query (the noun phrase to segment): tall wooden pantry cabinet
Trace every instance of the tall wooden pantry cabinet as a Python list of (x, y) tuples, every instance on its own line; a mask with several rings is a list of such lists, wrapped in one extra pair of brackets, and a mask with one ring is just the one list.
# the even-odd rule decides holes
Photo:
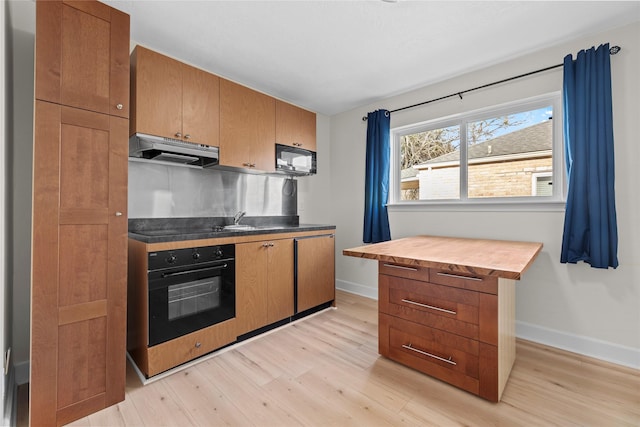
[(126, 339), (127, 187), (129, 108), (129, 16), (96, 1), (36, 1), (35, 107), (33, 176), (32, 270), (31, 304), (30, 425), (63, 425), (123, 400), (125, 387)]

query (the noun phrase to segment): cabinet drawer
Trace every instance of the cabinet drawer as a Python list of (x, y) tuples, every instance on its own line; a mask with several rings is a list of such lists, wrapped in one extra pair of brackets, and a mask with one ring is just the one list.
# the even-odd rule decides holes
[(413, 279), (418, 280), (425, 281), (429, 281), (429, 269), (424, 267), (405, 265), (393, 263), (385, 262), (380, 261), (379, 264), (379, 274), (382, 275), (382, 274)]
[(498, 293), (498, 278), (494, 277), (474, 275), (469, 273), (451, 271), (436, 269), (430, 269), (429, 274), (430, 282), (443, 285), (471, 290), (487, 293), (496, 294)]
[(148, 348), (148, 368), (145, 374), (150, 377), (201, 356), (235, 341), (237, 336), (235, 325), (235, 319), (231, 319), (224, 322), (219, 323), (161, 344)]
[(380, 353), (384, 356), (427, 374), (469, 391), (477, 394), (479, 390), (479, 342), (418, 324), (386, 315), (380, 314), (379, 324), (380, 342)]
[(379, 275), (379, 310), (384, 313), (407, 320), (453, 333), (477, 340), (479, 336), (479, 296), (477, 292), (424, 282), (384, 275)]

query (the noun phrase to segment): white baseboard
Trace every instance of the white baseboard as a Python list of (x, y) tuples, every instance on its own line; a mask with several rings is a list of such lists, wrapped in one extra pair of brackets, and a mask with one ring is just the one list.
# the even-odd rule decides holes
[(14, 365), (15, 373), (15, 381), (17, 386), (25, 384), (29, 382), (30, 368), (29, 360), (24, 362), (21, 362)]
[(377, 300), (378, 298), (378, 292), (377, 283), (375, 288), (370, 287), (355, 283), (342, 280), (336, 279), (336, 289), (341, 290), (358, 295), (369, 298)]
[[(589, 357), (640, 370), (640, 349), (624, 346), (609, 342), (556, 330), (516, 320), (516, 337), (583, 355)], [(342, 280), (336, 280), (336, 289), (341, 290), (376, 300), (378, 299), (378, 289)]]
[(584, 336), (577, 335), (540, 326), (520, 321), (516, 321), (516, 336), (523, 339), (558, 348), (590, 357), (636, 369), (640, 369), (640, 349), (620, 345)]

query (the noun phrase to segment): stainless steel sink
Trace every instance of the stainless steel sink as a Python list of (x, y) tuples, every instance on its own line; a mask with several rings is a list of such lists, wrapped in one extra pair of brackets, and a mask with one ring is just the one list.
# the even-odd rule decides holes
[(250, 225), (246, 225), (236, 224), (234, 225), (228, 225), (223, 227), (224, 232), (225, 231), (247, 231), (254, 230), (257, 228), (255, 227)]

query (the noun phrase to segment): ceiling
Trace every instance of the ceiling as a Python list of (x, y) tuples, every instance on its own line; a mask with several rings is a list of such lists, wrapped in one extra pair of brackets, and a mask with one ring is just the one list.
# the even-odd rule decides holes
[(178, 1), (102, 0), (131, 16), (131, 38), (135, 42), (265, 93), (322, 114), (333, 115), (398, 94), (575, 38), (640, 20), (640, 1), (395, 1)]

